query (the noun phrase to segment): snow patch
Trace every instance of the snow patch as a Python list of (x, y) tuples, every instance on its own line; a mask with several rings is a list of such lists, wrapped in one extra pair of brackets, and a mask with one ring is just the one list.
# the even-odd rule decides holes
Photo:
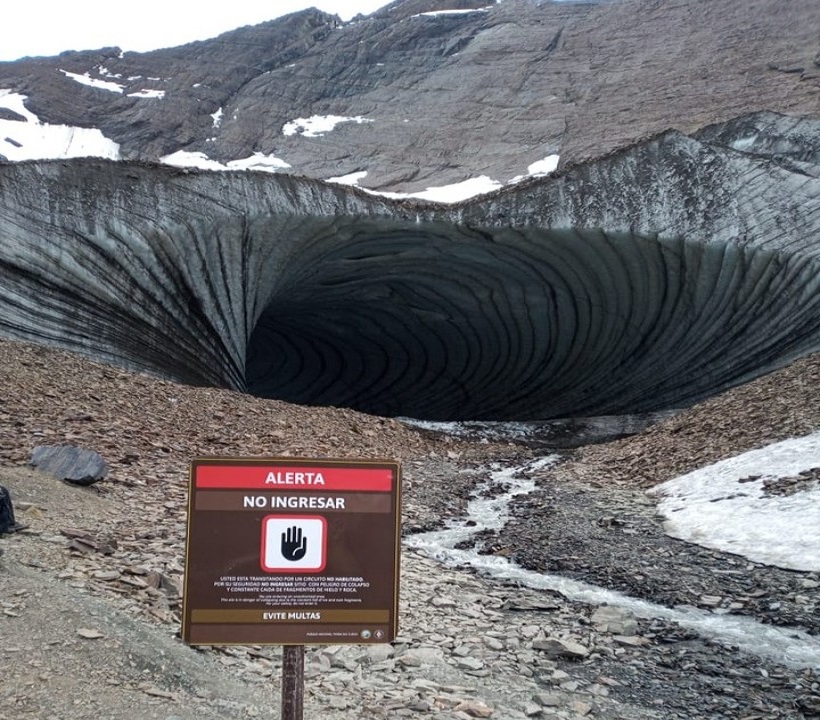
[(670, 536), (709, 548), (740, 555), (753, 561), (793, 570), (820, 571), (820, 448), (820, 432), (809, 435), (777, 443), (730, 458), (671, 480), (651, 489), (648, 494), (661, 498), (657, 509), (666, 518), (665, 529)]
[(358, 124), (367, 123), (371, 123), (374, 121), (361, 116), (353, 117), (331, 115), (323, 116), (315, 115), (308, 118), (297, 118), (285, 124), (282, 129), (282, 134), (288, 136), (299, 134), (305, 137), (319, 137), (331, 131), (338, 125), (342, 123), (354, 122)]
[(82, 74), (73, 73), (65, 70), (59, 69), (59, 71), (71, 79), (81, 84), (110, 92), (122, 94), (125, 87), (122, 84), (90, 77), (89, 73)]
[(223, 114), (223, 109), (221, 106), (217, 111), (211, 114), (213, 121), (213, 127), (218, 129), (221, 125)]
[(292, 166), (283, 160), (272, 155), (267, 155), (257, 152), (247, 158), (229, 161), (226, 166), (230, 170), (252, 170), (259, 171), (274, 172), (278, 170), (290, 168)]
[[(412, 198), (448, 204), (460, 202), (484, 194), (489, 193), (504, 187), (502, 183), (485, 176), (481, 176), (457, 183), (443, 186), (432, 186), (421, 192), (409, 193), (370, 190), (363, 188), (368, 193), (394, 199), (407, 199)], [(508, 184), (514, 184), (528, 177), (543, 177), (553, 173), (558, 166), (560, 156), (555, 153), (529, 165), (527, 169), (527, 175), (522, 175), (512, 178)], [(331, 178), (329, 182), (341, 182), (357, 174), (339, 178)], [(356, 184), (360, 178), (341, 184)]]
[(101, 157), (111, 159), (119, 159), (119, 145), (106, 137), (97, 129), (45, 124), (40, 122), (39, 118), (25, 107), (24, 102), (27, 96), (12, 92), (7, 89), (0, 89), (0, 107), (9, 109), (24, 118), (24, 120), (0, 120), (0, 153), (10, 161), (57, 159), (81, 157)]
[(516, 176), (509, 181), (509, 184), (515, 184), (529, 177), (543, 177), (549, 175), (557, 169), (561, 157), (557, 154), (553, 154), (547, 156), (541, 160), (535, 162), (529, 165), (527, 169), (527, 174)]
[(272, 155), (266, 155), (257, 152), (247, 158), (234, 160), (224, 164), (210, 158), (203, 152), (178, 151), (159, 159), (162, 163), (178, 167), (190, 167), (208, 170), (222, 171), (239, 170), (274, 172), (291, 167), (288, 163)]
[(146, 98), (153, 98), (160, 99), (164, 98), (165, 94), (165, 90), (144, 89), (132, 93), (128, 93), (127, 97)]
[(178, 167), (192, 167), (201, 169), (216, 170), (227, 170), (227, 167), (217, 161), (210, 159), (204, 152), (193, 152), (180, 150), (160, 158), (160, 163)]
[(333, 177), (327, 179), (327, 182), (344, 185), (357, 186), (358, 182), (366, 177), (368, 173), (367, 171), (361, 171), (355, 172), (346, 175)]
[(528, 167), (528, 175), (532, 177), (536, 177), (548, 175), (557, 169), (560, 157), (559, 155), (554, 154), (548, 156), (541, 160), (531, 164)]
[(15, 93), (7, 89), (0, 89), (0, 108), (6, 108), (25, 118), (29, 122), (39, 123), (39, 118), (25, 107), (24, 101), (27, 99), (26, 95)]
[(429, 187), (424, 191), (412, 193), (378, 192), (365, 189), (365, 191), (375, 195), (396, 199), (416, 198), (433, 202), (446, 203), (456, 203), (483, 194), (490, 193), (504, 186), (500, 183), (486, 176), (481, 176), (457, 183), (438, 187)]
[(487, 13), (492, 6), (482, 8), (466, 9), (456, 9), (435, 11), (431, 11), (420, 13), (410, 16), (411, 18), (426, 17), (452, 16), (455, 15), (464, 15), (472, 13)]

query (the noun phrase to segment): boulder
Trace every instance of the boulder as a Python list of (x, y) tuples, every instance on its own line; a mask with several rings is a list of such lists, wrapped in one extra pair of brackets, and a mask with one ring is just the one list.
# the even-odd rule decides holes
[(106, 477), (108, 472), (108, 466), (105, 460), (96, 452), (69, 445), (60, 446), (37, 446), (32, 453), (30, 464), (43, 472), (69, 483), (84, 486), (90, 485)]

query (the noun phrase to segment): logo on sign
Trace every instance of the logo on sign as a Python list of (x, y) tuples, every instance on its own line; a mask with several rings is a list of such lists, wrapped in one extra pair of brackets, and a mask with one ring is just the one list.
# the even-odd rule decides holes
[(268, 572), (320, 572), (326, 567), (327, 523), (323, 516), (299, 516), (266, 516), (262, 522), (262, 545), (261, 568)]

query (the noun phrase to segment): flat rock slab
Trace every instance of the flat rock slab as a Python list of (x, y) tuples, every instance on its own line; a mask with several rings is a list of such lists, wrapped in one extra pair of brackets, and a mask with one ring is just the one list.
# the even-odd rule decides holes
[(31, 457), (30, 464), (45, 473), (52, 475), (58, 479), (77, 485), (88, 486), (106, 477), (108, 473), (108, 466), (105, 460), (96, 452), (68, 445), (60, 446), (39, 446), (34, 449)]

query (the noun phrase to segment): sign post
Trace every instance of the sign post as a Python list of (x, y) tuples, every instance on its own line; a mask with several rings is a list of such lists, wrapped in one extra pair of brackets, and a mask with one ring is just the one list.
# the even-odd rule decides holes
[(304, 645), (283, 646), (282, 667), (281, 708), (281, 720), (302, 720), (303, 716), (304, 682)]
[(281, 458), (198, 458), (191, 463), (182, 640), (193, 645), (280, 644), (283, 648), (283, 719), (296, 720), (302, 716), (304, 644), (390, 643), (397, 635), (400, 538), (400, 468), (396, 462)]

